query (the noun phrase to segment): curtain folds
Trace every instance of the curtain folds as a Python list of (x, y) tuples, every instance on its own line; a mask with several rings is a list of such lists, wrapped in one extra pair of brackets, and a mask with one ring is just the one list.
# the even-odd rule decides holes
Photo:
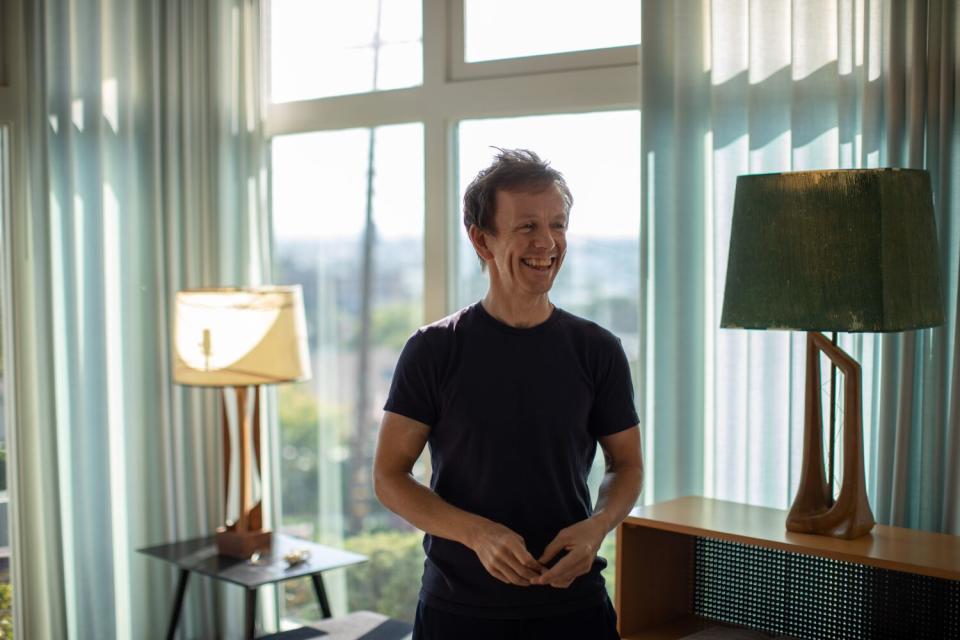
[[(151, 638), (165, 628), (175, 582), (174, 571), (135, 552), (140, 547), (208, 533), (221, 519), (219, 399), (214, 391), (173, 387), (168, 369), (172, 294), (183, 287), (223, 284), (259, 284), (266, 268), (265, 178), (259, 89), (259, 3), (253, 0), (178, 1), (83, 0), (25, 3), (24, 112), (20, 165), (26, 167), (28, 206), (14, 216), (14, 319), (18, 422), (16, 436), (19, 497), (14, 536), (18, 633), (29, 638)], [(204, 594), (180, 622), (189, 637), (212, 637), (219, 612), (234, 605), (198, 581), (189, 587)]]
[(644, 4), (641, 45), (643, 275), (644, 332), (646, 337), (645, 434), (650, 469), (647, 499), (656, 501), (693, 493), (781, 508), (791, 504), (799, 479), (803, 421), (804, 343), (801, 333), (719, 330), (735, 182), (738, 174), (814, 169), (893, 166), (929, 169), (933, 182), (947, 320), (941, 328), (894, 335), (841, 335), (840, 344), (863, 364), (867, 475), (871, 500), (878, 522), (960, 534), (960, 408), (958, 330), (958, 270), (960, 266), (960, 203), (958, 199), (958, 45), (960, 17), (954, 3), (940, 0), (909, 2), (886, 0), (698, 0), (688, 2)]

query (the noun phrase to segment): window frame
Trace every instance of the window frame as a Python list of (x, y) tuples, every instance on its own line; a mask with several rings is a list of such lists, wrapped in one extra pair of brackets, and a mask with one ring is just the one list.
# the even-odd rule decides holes
[[(5, 476), (9, 561), (9, 583), (12, 588), (11, 615), (13, 619), (14, 635), (22, 631), (18, 626), (21, 617), (16, 610), (20, 592), (19, 571), (15, 569), (17, 541), (17, 522), (14, 507), (16, 503), (16, 461), (15, 406), (16, 390), (13, 352), (14, 344), (12, 337), (13, 319), (11, 299), (11, 287), (13, 283), (10, 244), (10, 233), (13, 201), (11, 173), (13, 169), (12, 154), (13, 121), (5, 105), (0, 105), (0, 233), (2, 237), (0, 244), (0, 306), (0, 338), (3, 344), (3, 381), (4, 393), (3, 406), (4, 436), (6, 452)], [(9, 95), (9, 87), (4, 87), (0, 93), (6, 99)]]
[[(415, 87), (273, 104), (267, 99), (264, 131), (268, 142), (278, 135), (378, 126), (422, 121), (424, 133), (424, 192), (425, 196), (424, 237), (424, 319), (428, 322), (439, 319), (455, 309), (457, 238), (461, 231), (457, 171), (457, 125), (461, 120), (633, 109), (640, 109), (639, 46), (543, 55), (495, 61), (471, 63), (464, 62), (464, 0), (422, 0), (423, 85)], [(269, 5), (263, 21), (265, 73), (269, 73)], [(264, 76), (265, 87), (269, 87), (269, 76)]]
[[(4, 381), (4, 399), (3, 414), (7, 455), (6, 470), (7, 502), (10, 549), (9, 581), (12, 588), (11, 614), (13, 618), (13, 633), (15, 637), (24, 637), (24, 589), (22, 559), (18, 553), (22, 539), (19, 512), (20, 493), (19, 468), (18, 400), (21, 393), (27, 393), (18, 384), (22, 354), (15, 336), (18, 318), (24, 316), (15, 311), (14, 298), (24, 299), (27, 288), (18, 279), (13, 267), (29, 248), (25, 238), (14, 238), (23, 234), (23, 228), (14, 226), (15, 211), (26, 211), (25, 181), (20, 174), (24, 166), (24, 142), (20, 124), (24, 116), (25, 87), (23, 62), (24, 40), (24, 7), (21, 0), (0, 1), (0, 98), (0, 215), (0, 324), (0, 339), (3, 345), (2, 358)], [(19, 287), (20, 295), (14, 296), (15, 287)]]

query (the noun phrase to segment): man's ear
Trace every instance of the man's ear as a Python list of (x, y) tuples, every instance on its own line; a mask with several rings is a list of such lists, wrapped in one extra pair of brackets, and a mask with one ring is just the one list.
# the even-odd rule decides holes
[(478, 255), (484, 262), (488, 262), (493, 259), (493, 254), (487, 246), (486, 242), (487, 238), (487, 233), (481, 229), (476, 225), (471, 225), (468, 231), (468, 235)]

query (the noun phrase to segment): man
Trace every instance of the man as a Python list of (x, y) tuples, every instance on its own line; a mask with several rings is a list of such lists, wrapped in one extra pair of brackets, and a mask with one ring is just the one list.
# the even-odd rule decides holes
[[(385, 408), (374, 465), (375, 492), (384, 505), (424, 532), (426, 560), (414, 629), (414, 640), (451, 640), (523, 638), (617, 638), (616, 621), (600, 572), (607, 562), (596, 555), (604, 536), (626, 516), (639, 494), (642, 482), (640, 439), (628, 364), (619, 340), (604, 328), (556, 308), (547, 296), (566, 255), (566, 230), (573, 198), (561, 174), (528, 150), (501, 150), (492, 165), (478, 174), (464, 195), (464, 225), (489, 280), (485, 299), (414, 333), (401, 353)], [(599, 441), (605, 457), (606, 472), (593, 510), (586, 480)], [(415, 481), (410, 471), (428, 442), (434, 469), (429, 489)]]

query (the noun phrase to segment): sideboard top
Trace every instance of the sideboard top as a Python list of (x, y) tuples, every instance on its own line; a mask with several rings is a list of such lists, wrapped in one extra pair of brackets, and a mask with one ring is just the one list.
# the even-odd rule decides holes
[(641, 526), (700, 537), (712, 538), (852, 562), (888, 569), (960, 581), (960, 536), (878, 525), (866, 536), (853, 540), (844, 540), (825, 536), (788, 532), (785, 527), (787, 511), (699, 497), (686, 497), (666, 502), (635, 508), (624, 522), (624, 526)]

